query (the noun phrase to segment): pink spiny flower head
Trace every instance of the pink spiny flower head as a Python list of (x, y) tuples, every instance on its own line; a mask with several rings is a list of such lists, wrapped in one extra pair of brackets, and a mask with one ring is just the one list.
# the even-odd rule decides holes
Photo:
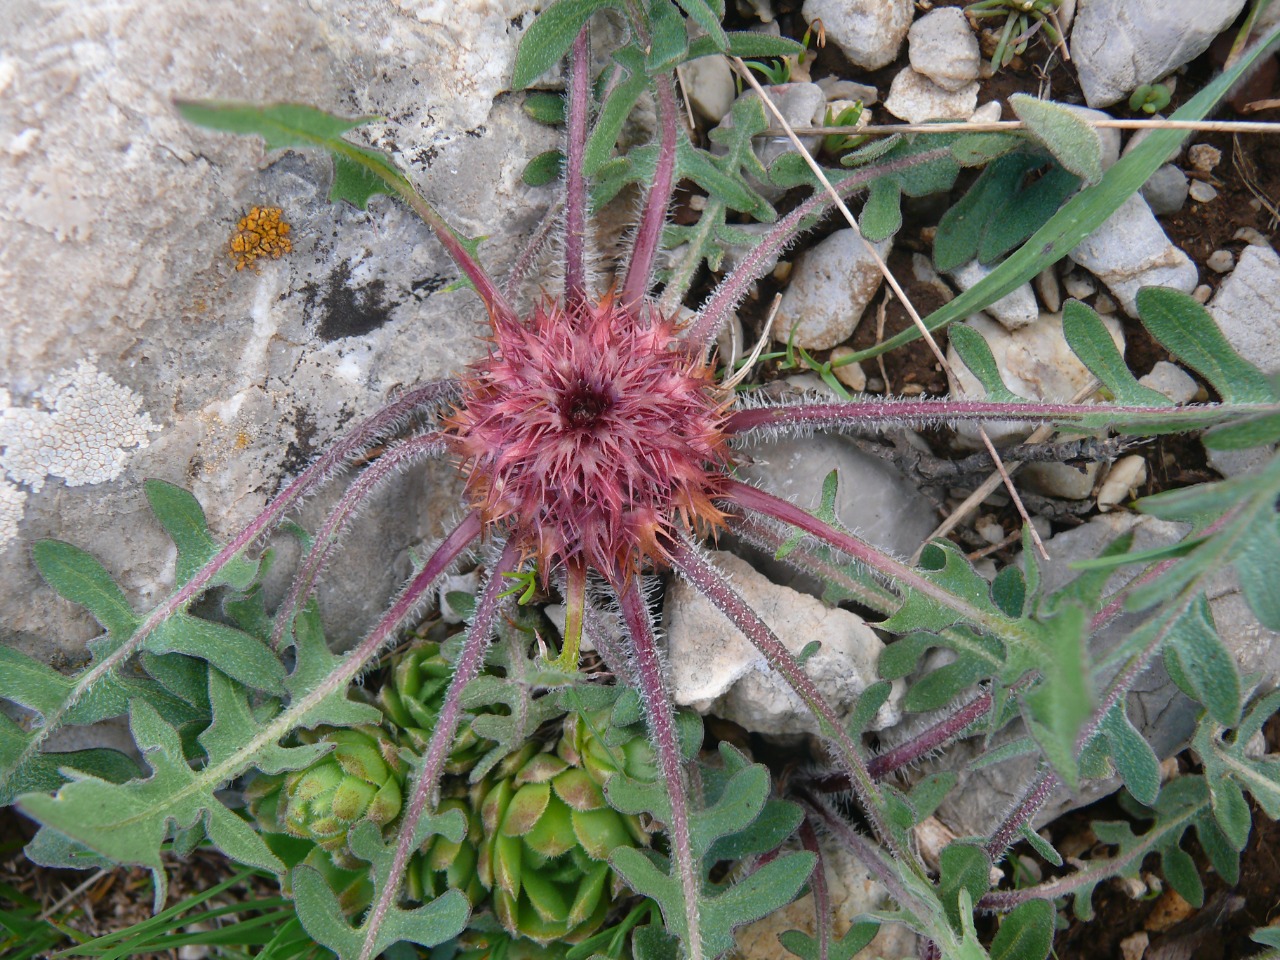
[(487, 523), (505, 525), (524, 555), (536, 557), (544, 579), (558, 566), (594, 569), (618, 587), (647, 563), (667, 564), (667, 547), (682, 530), (717, 528), (725, 517), (713, 501), (725, 494), (731, 457), (725, 429), (730, 397), (715, 382), (711, 366), (678, 338), (676, 324), (650, 308), (629, 311), (610, 294), (599, 305), (583, 301), (568, 307), (547, 297), (524, 322), (495, 315), (491, 353), (469, 369), (460, 403), (445, 422), (466, 478), (468, 495)]

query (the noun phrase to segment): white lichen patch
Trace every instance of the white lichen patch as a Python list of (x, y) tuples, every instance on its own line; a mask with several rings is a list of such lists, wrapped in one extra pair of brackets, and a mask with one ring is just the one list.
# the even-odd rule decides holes
[(19, 526), (24, 514), (27, 497), (26, 492), (16, 485), (0, 478), (0, 548), (18, 538)]
[(123, 471), (131, 450), (148, 446), (150, 433), (159, 428), (142, 409), (142, 400), (137, 394), (98, 369), (92, 360), (80, 360), (75, 368), (56, 373), (35, 397), (40, 407), (9, 407), (7, 394), (0, 390), (0, 466), (12, 481), (29, 485), (32, 491), (39, 491), (48, 477), (61, 478), (67, 486), (95, 484), (116, 478)]

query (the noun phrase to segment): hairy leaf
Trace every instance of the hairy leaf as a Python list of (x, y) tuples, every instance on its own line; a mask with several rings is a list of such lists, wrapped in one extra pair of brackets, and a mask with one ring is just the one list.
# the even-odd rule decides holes
[(555, 67), (568, 52), (581, 29), (597, 10), (617, 5), (617, 0), (558, 0), (543, 11), (532, 23), (520, 43), (512, 73), (511, 86), (517, 90), (525, 88), (543, 74)]
[(1060, 165), (1083, 180), (1086, 187), (1100, 182), (1102, 175), (1102, 145), (1098, 132), (1076, 112), (1063, 105), (1018, 93), (1011, 96), (1009, 102), (1011, 108), (1032, 135), (1051, 152)]

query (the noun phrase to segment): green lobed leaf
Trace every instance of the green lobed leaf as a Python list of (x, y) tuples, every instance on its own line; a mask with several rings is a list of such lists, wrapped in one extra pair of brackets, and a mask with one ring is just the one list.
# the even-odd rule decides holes
[(1212, 717), (1225, 726), (1231, 727), (1240, 721), (1242, 705), (1240, 680), (1234, 659), (1223, 643), (1217, 631), (1207, 599), (1201, 594), (1178, 618), (1169, 633), (1165, 649), (1165, 662), (1171, 676), (1183, 691), (1206, 707)]
[(93, 556), (73, 545), (58, 540), (38, 540), (32, 546), (32, 556), (38, 570), (47, 583), (63, 598), (86, 608), (107, 630), (114, 642), (123, 643), (140, 622), (114, 580)]
[(1128, 719), (1122, 699), (1108, 711), (1103, 720), (1101, 730), (1109, 746), (1109, 751), (1117, 771), (1130, 793), (1141, 803), (1150, 806), (1156, 801), (1160, 787), (1159, 761), (1149, 744)]
[(676, 0), (680, 7), (701, 29), (719, 49), (724, 50), (728, 45), (728, 39), (720, 23), (724, 15), (724, 4), (718, 0), (714, 6), (706, 0)]
[(284, 667), (263, 641), (233, 627), (179, 613), (159, 625), (144, 641), (144, 650), (158, 654), (180, 653), (204, 659), (226, 674), (248, 687), (276, 694), (283, 694)]
[(120, 785), (77, 775), (53, 797), (30, 793), (19, 800), (19, 808), (45, 825), (116, 862), (145, 866), (153, 873), (156, 909), (163, 905), (168, 889), (161, 855), (161, 847), (172, 827), (185, 828), (202, 821), (212, 843), (237, 862), (282, 874), (283, 866), (250, 825), (213, 798), (211, 787), (201, 784), (198, 774), (189, 767), (176, 731), (144, 700), (136, 700), (131, 707), (131, 730), (152, 771), (150, 778)]
[(522, 178), (526, 185), (534, 187), (543, 186), (559, 179), (562, 174), (565, 161), (563, 153), (558, 150), (550, 150), (536, 156), (527, 163), (522, 173)]
[(688, 35), (684, 20), (668, 0), (650, 0), (648, 12), (650, 36), (646, 61), (646, 71), (650, 76), (668, 72), (688, 56)]
[(1139, 317), (1150, 332), (1175, 358), (1203, 375), (1226, 402), (1265, 403), (1275, 398), (1265, 375), (1232, 348), (1206, 309), (1191, 296), (1169, 288), (1145, 287), (1135, 295)]
[(825, 956), (825, 960), (851, 960), (874, 939), (880, 928), (880, 923), (873, 921), (860, 921), (851, 925), (844, 935), (833, 940), (825, 954), (821, 954), (819, 942), (813, 937), (798, 930), (789, 930), (779, 934), (778, 938), (785, 949), (802, 960), (821, 960)]
[(1029, 132), (1049, 150), (1061, 166), (1082, 179), (1086, 185), (1097, 184), (1102, 178), (1102, 143), (1098, 132), (1074, 110), (1060, 104), (1016, 92), (1009, 99), (1010, 106)]
[(1074, 742), (1091, 713), (1093, 696), (1089, 678), (1088, 660), (1084, 641), (1086, 616), (1080, 608), (1067, 607), (1045, 623), (1050, 627), (1045, 638), (1047, 659), (1040, 668), (1041, 680), (1023, 696), (1028, 727), (1057, 773), (1072, 790), (1079, 783), (1079, 773)]
[(1048, 900), (1030, 900), (1018, 906), (1001, 919), (999, 929), (988, 951), (991, 960), (1045, 960), (1052, 949), (1056, 915), (1054, 904)]
[(1137, 406), (1172, 406), (1172, 402), (1163, 395), (1142, 385), (1134, 378), (1114, 341), (1099, 317), (1093, 310), (1076, 300), (1068, 300), (1062, 307), (1063, 334), (1072, 351), (1110, 392), (1119, 404)]
[(581, 29), (597, 10), (618, 5), (617, 0), (557, 0), (536, 17), (521, 40), (512, 73), (511, 86), (517, 90), (525, 88), (542, 75), (555, 67), (568, 52)]
[(562, 126), (566, 121), (566, 105), (564, 97), (557, 93), (535, 91), (527, 94), (522, 104), (525, 113), (537, 122), (552, 126)]
[[(177, 485), (150, 478), (144, 484), (144, 491), (152, 511), (178, 549), (175, 577), (177, 584), (185, 584), (220, 551), (221, 547), (210, 533), (204, 511), (193, 494)], [(247, 590), (258, 574), (258, 563), (238, 555), (227, 563), (210, 582), (210, 586), (227, 585)]]
[(957, 324), (949, 330), (949, 342), (965, 365), (981, 383), (990, 401), (1013, 403), (1022, 399), (1010, 391), (1001, 378), (998, 367), (988, 343), (976, 330), (964, 324)]
[(689, 44), (688, 60), (723, 53), (745, 59), (756, 58), (778, 58), (798, 55), (804, 52), (803, 45), (786, 37), (775, 37), (762, 33), (739, 31), (725, 31), (728, 42), (727, 48), (719, 47), (714, 39), (705, 35), (694, 40)]
[(859, 217), (859, 226), (864, 237), (870, 242), (879, 242), (895, 235), (902, 225), (901, 204), (901, 191), (897, 183), (888, 178), (879, 178), (871, 183), (865, 203)]
[(334, 175), (329, 197), (330, 201), (345, 200), (364, 210), (372, 196), (403, 191), (411, 193), (413, 188), (384, 153), (356, 145), (342, 138), (343, 133), (380, 118), (371, 116), (345, 118), (302, 104), (272, 104), (262, 105), (229, 101), (178, 101), (174, 104), (185, 119), (197, 125), (222, 131), (263, 137), (268, 149), (318, 147), (330, 153), (334, 163)]
[(971, 901), (977, 901), (990, 887), (991, 860), (980, 845), (956, 840), (945, 847), (939, 857), (939, 895), (945, 908), (948, 920), (955, 931), (962, 929), (961, 892), (967, 892)]

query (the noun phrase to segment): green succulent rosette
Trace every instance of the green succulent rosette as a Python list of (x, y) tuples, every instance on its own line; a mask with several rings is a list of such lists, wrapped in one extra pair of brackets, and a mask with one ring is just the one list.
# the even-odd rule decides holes
[(602, 925), (614, 897), (621, 893), (606, 858), (616, 847), (641, 845), (647, 838), (637, 819), (619, 813), (607, 805), (601, 785), (583, 768), (573, 766), (555, 753), (537, 751), (532, 743), (504, 760), (491, 777), (472, 788), (473, 797), (480, 796), (481, 838), (477, 871), (481, 884), (490, 892), (496, 916), (507, 932), (544, 944), (554, 941), (578, 942)]
[[(419, 755), (424, 754), (444, 701), (446, 691), (455, 667), (443, 654), (438, 643), (429, 641), (419, 644), (393, 660), (391, 676), (378, 694), (378, 703), (398, 740)], [(457, 732), (446, 763), (445, 772), (453, 776), (468, 773), (494, 744), (476, 734), (465, 718)]]
[(357, 823), (367, 819), (382, 828), (399, 816), (407, 770), (397, 756), (395, 745), (376, 726), (301, 732), (300, 739), (308, 743), (332, 743), (334, 749), (306, 768), (284, 774), (258, 777), (245, 792), (250, 811), (262, 829), (308, 839), (330, 853), (338, 867), (351, 867), (357, 862), (347, 853), (347, 833)]
[(477, 872), (480, 846), (482, 842), (482, 826), (480, 818), (473, 805), (465, 799), (455, 797), (442, 800), (437, 809), (440, 814), (456, 809), (461, 811), (467, 823), (467, 830), (460, 842), (455, 843), (439, 835), (432, 836), (412, 858), (407, 870), (408, 895), (412, 900), (425, 902), (441, 895), (447, 890), (456, 889), (465, 894), (473, 907), (478, 906), (487, 895)]
[(620, 772), (633, 779), (653, 783), (659, 776), (658, 760), (652, 745), (644, 734), (643, 724), (621, 726), (616, 723), (612, 707), (571, 713), (564, 718), (564, 733), (556, 748), (557, 755), (573, 766), (583, 768), (601, 788), (611, 776)]

